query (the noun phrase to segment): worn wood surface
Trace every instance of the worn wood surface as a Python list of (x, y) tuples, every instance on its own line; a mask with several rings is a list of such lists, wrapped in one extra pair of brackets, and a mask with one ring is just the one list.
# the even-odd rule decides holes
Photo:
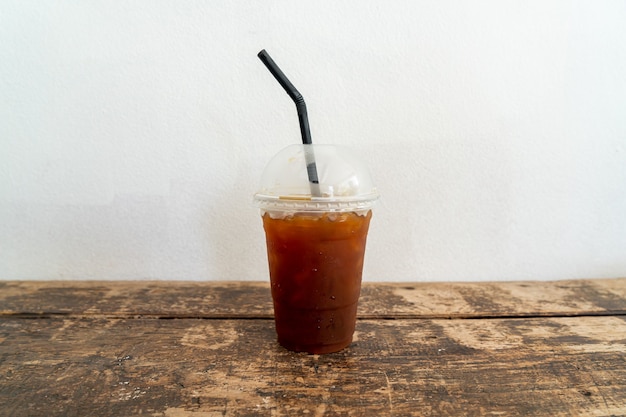
[[(176, 282), (150, 281), (118, 282), (84, 281), (80, 282), (52, 281), (41, 282), (25, 281), (0, 281), (0, 315), (33, 316), (66, 316), (70, 315), (120, 317), (217, 318), (273, 318), (273, 313), (269, 285), (265, 282)], [(582, 280), (543, 282), (454, 283), (364, 283), (359, 303), (359, 318), (461, 318), (484, 317), (515, 317), (626, 314), (626, 283), (626, 279)]]
[(330, 415), (415, 416), (466, 415), (604, 416), (626, 415), (626, 279), (542, 282), (440, 284), (364, 284), (355, 341), (347, 350), (332, 355), (311, 355), (288, 352), (276, 343), (268, 284), (255, 282), (189, 283), (153, 282), (0, 282), (0, 415), (5, 416), (233, 416)]

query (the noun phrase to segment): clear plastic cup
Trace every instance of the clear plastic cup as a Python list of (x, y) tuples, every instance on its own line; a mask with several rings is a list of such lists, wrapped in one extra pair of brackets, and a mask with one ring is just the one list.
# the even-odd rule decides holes
[[(254, 196), (255, 205), (260, 208), (265, 230), (276, 328), (279, 343), (287, 349), (317, 354), (336, 352), (351, 344), (355, 327), (357, 306), (360, 293), (364, 254), (372, 207), (379, 196), (366, 167), (348, 148), (330, 145), (291, 145), (278, 153), (267, 165), (261, 178), (260, 190)], [(319, 184), (310, 184), (307, 168), (314, 157)]]

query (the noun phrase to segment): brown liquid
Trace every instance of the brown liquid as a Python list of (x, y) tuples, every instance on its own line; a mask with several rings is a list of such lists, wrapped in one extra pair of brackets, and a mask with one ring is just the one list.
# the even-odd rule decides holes
[(360, 292), (365, 245), (371, 215), (371, 211), (364, 215), (349, 213), (299, 214), (283, 219), (273, 219), (266, 213), (263, 218), (266, 236), (276, 328), (279, 343), (290, 350), (314, 353), (328, 353), (340, 350), (351, 343), (355, 326), (357, 304)]

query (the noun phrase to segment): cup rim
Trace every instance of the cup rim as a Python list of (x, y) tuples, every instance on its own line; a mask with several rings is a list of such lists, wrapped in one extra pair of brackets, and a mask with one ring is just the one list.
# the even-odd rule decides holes
[(280, 196), (257, 193), (254, 196), (253, 202), (255, 206), (263, 210), (270, 211), (327, 212), (341, 212), (369, 210), (373, 207), (379, 198), (379, 194), (376, 192), (355, 196), (338, 197), (336, 196), (330, 197), (313, 197), (309, 195), (295, 196)]

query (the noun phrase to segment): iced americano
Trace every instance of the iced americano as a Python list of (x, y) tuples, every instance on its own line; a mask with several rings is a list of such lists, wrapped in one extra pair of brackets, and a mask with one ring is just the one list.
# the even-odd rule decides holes
[[(260, 208), (265, 232), (276, 328), (279, 343), (288, 349), (318, 354), (336, 352), (350, 345), (355, 328), (357, 308), (360, 291), (366, 242), (372, 213), (371, 208), (378, 195), (365, 166), (346, 148), (324, 145), (292, 145), (277, 154), (267, 166), (262, 177), (260, 190), (255, 196), (256, 205)], [(312, 195), (306, 168), (306, 146), (313, 147), (319, 178), (319, 195)]]

